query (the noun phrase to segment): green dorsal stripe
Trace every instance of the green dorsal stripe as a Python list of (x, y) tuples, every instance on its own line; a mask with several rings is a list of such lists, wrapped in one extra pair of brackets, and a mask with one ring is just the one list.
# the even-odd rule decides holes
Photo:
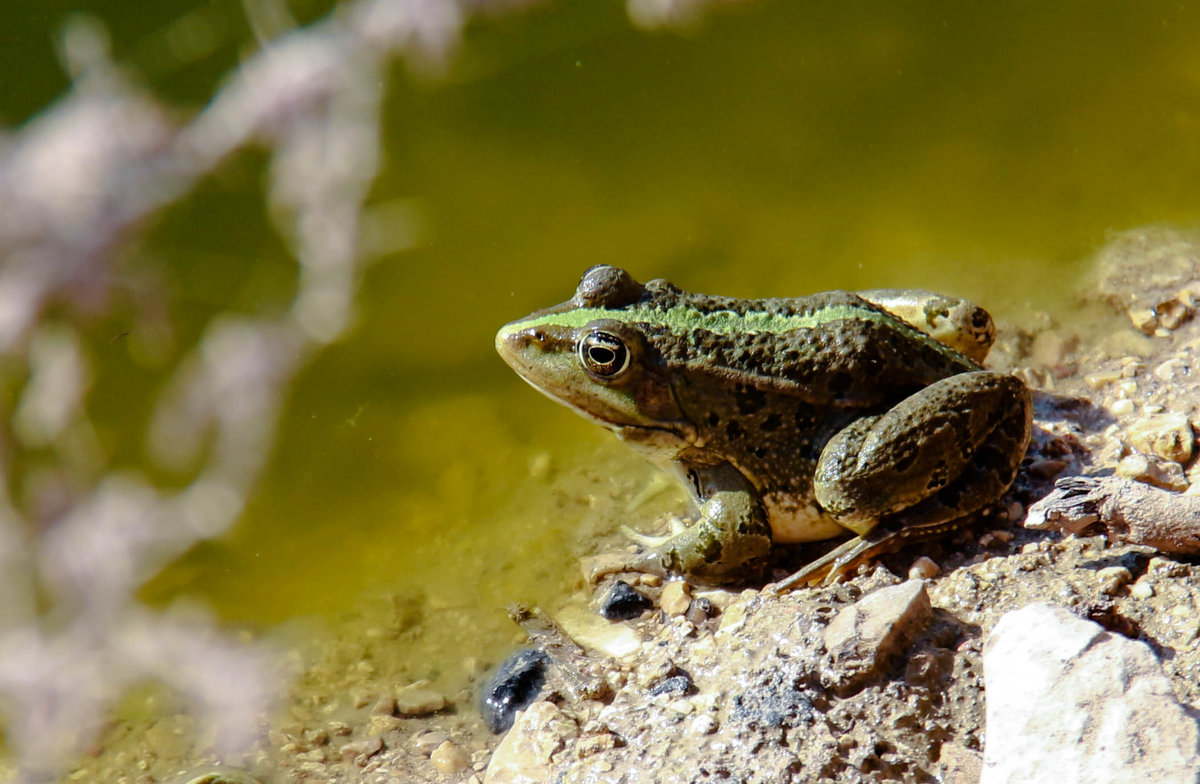
[(546, 325), (574, 328), (582, 327), (595, 320), (608, 319), (628, 323), (646, 323), (660, 325), (675, 333), (684, 333), (700, 329), (716, 334), (726, 335), (763, 332), (780, 333), (798, 329), (811, 328), (830, 321), (852, 319), (891, 320), (887, 315), (867, 309), (843, 305), (838, 305), (805, 314), (774, 314), (758, 311), (742, 315), (729, 311), (705, 312), (686, 307), (675, 307), (665, 310), (641, 307), (626, 309), (580, 308), (564, 312), (544, 315), (511, 324), (508, 329), (514, 330)]
[(538, 316), (509, 324), (502, 331), (502, 335), (537, 326), (549, 326), (577, 329), (597, 320), (607, 319), (632, 324), (652, 324), (661, 326), (673, 333), (682, 335), (698, 329), (721, 335), (764, 333), (779, 334), (800, 329), (810, 329), (829, 322), (844, 320), (866, 320), (889, 323), (916, 339), (924, 339), (937, 350), (959, 361), (964, 359), (958, 352), (925, 335), (907, 322), (885, 313), (868, 308), (839, 304), (804, 313), (788, 314), (757, 311), (741, 314), (726, 310), (707, 312), (684, 306), (662, 309), (639, 307), (623, 309), (581, 308)]

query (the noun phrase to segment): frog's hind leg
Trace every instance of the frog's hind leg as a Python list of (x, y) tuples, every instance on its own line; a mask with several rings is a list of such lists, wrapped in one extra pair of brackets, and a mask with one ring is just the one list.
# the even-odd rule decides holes
[(908, 526), (934, 525), (973, 512), (998, 498), (1013, 481), (1029, 440), (1032, 404), (1028, 388), (1017, 378), (984, 370), (945, 378), (911, 395), (883, 414), (858, 420), (834, 436), (822, 452), (815, 472), (814, 488), (817, 501), (843, 525), (861, 535), (889, 517)]
[(1017, 378), (982, 371), (950, 377), (921, 390), (884, 414), (856, 421), (832, 438), (819, 460), (814, 485), (818, 501), (842, 523), (859, 534), (778, 585), (777, 592), (797, 584), (832, 579), (861, 561), (910, 542), (939, 537), (963, 524), (964, 518), (1000, 497), (1015, 477), (1029, 439), (1032, 407), (1029, 391)]

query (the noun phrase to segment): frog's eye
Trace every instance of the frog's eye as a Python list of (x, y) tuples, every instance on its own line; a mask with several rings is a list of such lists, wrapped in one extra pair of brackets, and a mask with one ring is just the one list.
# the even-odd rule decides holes
[(630, 352), (624, 341), (618, 336), (610, 332), (597, 330), (586, 334), (580, 342), (578, 350), (580, 359), (585, 369), (591, 374), (602, 379), (613, 379), (625, 372), (630, 364)]

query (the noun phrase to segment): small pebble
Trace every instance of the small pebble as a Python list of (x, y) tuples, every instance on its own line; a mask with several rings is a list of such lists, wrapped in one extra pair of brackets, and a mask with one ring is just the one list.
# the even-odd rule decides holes
[(921, 556), (913, 562), (908, 573), (909, 579), (928, 579), (937, 575), (940, 571), (940, 566), (934, 561), (926, 556)]
[(1095, 372), (1087, 375), (1083, 378), (1092, 390), (1098, 390), (1107, 385), (1114, 382), (1121, 377), (1120, 371), (1113, 369)]
[(1190, 569), (1187, 564), (1171, 559), (1160, 556), (1155, 556), (1150, 558), (1147, 567), (1148, 572), (1169, 577), (1187, 577), (1190, 573)]
[(393, 715), (396, 710), (396, 698), (392, 695), (384, 695), (376, 701), (371, 710), (372, 715)]
[(1126, 416), (1132, 414), (1135, 409), (1133, 401), (1126, 398), (1113, 402), (1109, 407), (1112, 414), (1116, 416)]
[(464, 749), (448, 740), (437, 747), (430, 756), (431, 761), (440, 773), (447, 775), (455, 774), (465, 769), (470, 764), (470, 760)]
[(1053, 478), (1063, 471), (1068, 465), (1067, 461), (1059, 459), (1038, 458), (1029, 467), (1029, 473), (1036, 477), (1043, 479), (1049, 479)]
[(700, 597), (692, 600), (685, 615), (688, 621), (697, 625), (701, 624), (708, 619), (714, 616), (716, 610), (711, 600), (705, 597)]
[(615, 748), (617, 744), (617, 737), (607, 731), (581, 737), (576, 746), (576, 756), (583, 759), (608, 750)]
[(1101, 593), (1108, 595), (1114, 595), (1125, 585), (1132, 580), (1132, 575), (1128, 568), (1121, 566), (1113, 566), (1100, 569), (1096, 574)]
[(1136, 308), (1128, 310), (1128, 315), (1133, 326), (1140, 331), (1148, 335), (1153, 334), (1159, 325), (1158, 315), (1154, 309), (1148, 308)]
[(692, 687), (692, 683), (689, 677), (685, 674), (681, 673), (668, 678), (658, 683), (649, 689), (649, 693), (656, 696), (663, 694), (686, 694)]
[(354, 757), (356, 764), (365, 765), (368, 757), (380, 752), (383, 747), (383, 741), (381, 737), (377, 736), (373, 736), (359, 741), (347, 743), (341, 747), (340, 752), (345, 757)]
[(1129, 592), (1131, 596), (1140, 599), (1147, 599), (1155, 596), (1155, 591), (1153, 587), (1150, 583), (1143, 580), (1140, 580), (1131, 586)]
[(413, 736), (412, 741), (413, 746), (421, 753), (426, 756), (430, 756), (439, 746), (448, 741), (448, 737), (444, 733), (436, 731), (424, 731)]
[(549, 658), (544, 652), (534, 649), (523, 649), (515, 652), (503, 662), (482, 689), (480, 710), (485, 724), (492, 733), (504, 732), (512, 726), (516, 713), (534, 701), (540, 692), (545, 681), (546, 669), (549, 665)]
[(447, 699), (443, 694), (428, 688), (422, 683), (418, 682), (399, 691), (396, 696), (396, 712), (403, 716), (419, 716), (434, 713), (443, 709), (447, 704)]
[(374, 735), (380, 735), (397, 730), (404, 726), (403, 720), (393, 715), (382, 714), (371, 716), (367, 724), (367, 733)]
[(1025, 507), (1020, 501), (1012, 501), (1006, 508), (1006, 515), (1009, 521), (1016, 522), (1024, 518), (1025, 514)]
[(653, 607), (653, 602), (624, 581), (617, 580), (605, 598), (600, 609), (600, 614), (606, 619), (612, 621), (636, 619)]
[(1191, 317), (1192, 312), (1189, 307), (1178, 299), (1174, 299), (1159, 304), (1156, 309), (1159, 326), (1167, 330), (1175, 330)]
[(687, 698), (680, 698), (667, 703), (666, 708), (677, 714), (683, 715), (687, 715), (693, 712), (695, 707)]
[(1188, 489), (1188, 483), (1182, 467), (1179, 463), (1134, 452), (1118, 462), (1115, 472), (1119, 477), (1138, 481), (1168, 490), (1181, 491)]
[(676, 580), (667, 583), (663, 588), (659, 603), (663, 612), (672, 617), (683, 615), (687, 611), (691, 601), (690, 586), (684, 581)]
[(978, 540), (980, 545), (987, 548), (998, 548), (1011, 541), (1013, 537), (1012, 533), (1008, 531), (998, 529), (985, 532)]
[(1186, 463), (1192, 456), (1194, 448), (1194, 434), (1187, 416), (1181, 413), (1150, 415), (1128, 427), (1128, 434), (1131, 445), (1140, 452), (1180, 463)]

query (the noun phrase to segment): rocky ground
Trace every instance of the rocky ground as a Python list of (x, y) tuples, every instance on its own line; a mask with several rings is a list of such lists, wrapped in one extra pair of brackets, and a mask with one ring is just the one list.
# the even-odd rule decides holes
[[(397, 632), (381, 622), (303, 666), (285, 717), (271, 727), (268, 742), (238, 769), (214, 768), (192, 748), (186, 716), (167, 717), (139, 736), (121, 738), (117, 726), (71, 779), (146, 784), (166, 780), (211, 784), (251, 775), (264, 782), (668, 782), (976, 782), (1035, 781), (1064, 760), (1091, 759), (1111, 779), (1157, 771), (1159, 780), (1197, 780), (1199, 767), (1194, 715), (1200, 701), (1200, 561), (1133, 541), (1128, 528), (1098, 513), (1053, 531), (1054, 511), (1030, 506), (1048, 494), (1057, 478), (1081, 475), (1144, 483), (1170, 494), (1158, 500), (1188, 510), (1200, 488), (1193, 436), (1200, 417), (1196, 356), (1200, 348), (1200, 241), (1162, 229), (1121, 235), (1098, 255), (1083, 298), (1095, 313), (1087, 327), (1065, 328), (1047, 317), (1034, 328), (1006, 328), (989, 364), (1021, 375), (1037, 392), (1034, 441), (1016, 486), (973, 527), (944, 542), (913, 546), (836, 585), (773, 595), (770, 586), (719, 592), (655, 579), (630, 580), (650, 606), (630, 621), (608, 621), (582, 605), (557, 614), (558, 626), (582, 648), (560, 639), (553, 623), (531, 626), (531, 645), (546, 652), (506, 697), (537, 696), (505, 736), (487, 732), (473, 691), (444, 695), (421, 683), (390, 683), (373, 667), (372, 651), (395, 642)], [(1121, 757), (1093, 753), (1107, 743), (1153, 760), (1154, 768), (1121, 768)], [(1086, 730), (1059, 732), (1092, 723), (1109, 733), (1100, 742)], [(800, 553), (780, 565), (777, 578), (812, 554)], [(1028, 766), (1015, 770), (1004, 761), (1025, 758)], [(1071, 672), (1095, 692), (1077, 691)]]

